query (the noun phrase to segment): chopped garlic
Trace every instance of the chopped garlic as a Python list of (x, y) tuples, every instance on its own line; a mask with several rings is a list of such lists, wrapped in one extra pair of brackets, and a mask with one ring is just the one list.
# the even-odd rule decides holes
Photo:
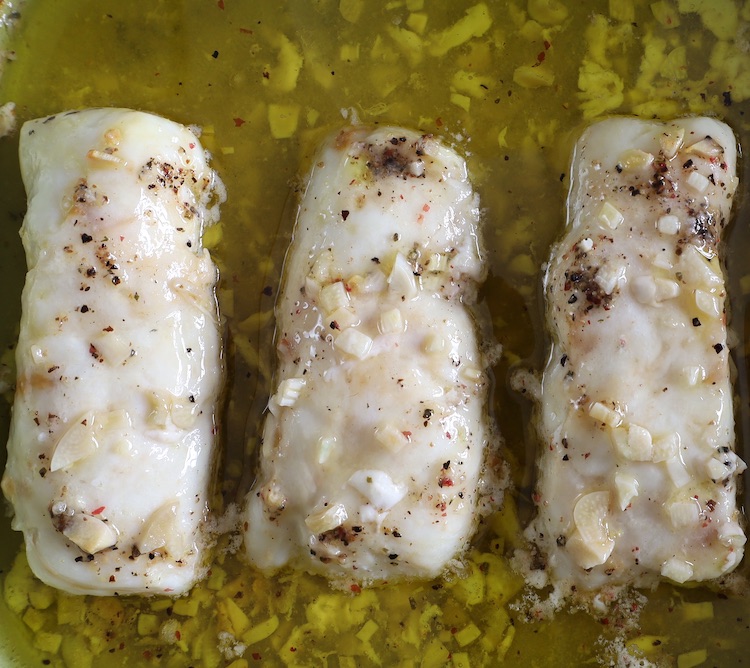
[(383, 334), (402, 333), (405, 328), (403, 318), (401, 312), (398, 308), (393, 308), (382, 312), (379, 319), (379, 331)]
[(566, 544), (581, 568), (590, 568), (603, 563), (608, 559), (614, 548), (615, 542), (609, 533), (608, 523), (610, 494), (606, 491), (588, 493), (577, 500), (573, 513), (573, 519), (576, 530)]
[(380, 512), (389, 510), (405, 497), (407, 489), (403, 484), (396, 483), (386, 472), (379, 470), (359, 470), (352, 474), (349, 480), (349, 484), (371, 503)]
[(317, 534), (334, 529), (342, 525), (348, 518), (348, 514), (344, 505), (340, 502), (320, 511), (307, 516), (305, 523), (310, 530)]
[(635, 424), (632, 424), (626, 427), (619, 427), (611, 431), (613, 442), (619, 453), (625, 458), (631, 461), (651, 461), (653, 457), (653, 447), (651, 433), (645, 428)]
[(624, 511), (633, 499), (638, 496), (639, 484), (637, 479), (633, 474), (621, 471), (615, 472), (614, 483), (620, 509)]
[(657, 278), (655, 281), (655, 300), (658, 302), (662, 302), (667, 300), (676, 298), (680, 293), (681, 289), (679, 284), (677, 282), (670, 279), (662, 278)]
[(730, 472), (729, 468), (725, 464), (722, 460), (715, 458), (708, 459), (706, 466), (706, 470), (708, 477), (714, 481), (718, 481), (722, 480), (728, 476)]
[(695, 290), (694, 294), (696, 305), (701, 312), (714, 317), (720, 317), (721, 312), (718, 298), (708, 292), (701, 290)]
[(306, 383), (305, 379), (300, 377), (286, 378), (280, 383), (276, 395), (276, 401), (279, 406), (288, 407), (293, 407), (299, 398), (300, 394)]
[(329, 314), (340, 308), (348, 307), (350, 299), (346, 287), (342, 281), (337, 281), (321, 287), (318, 299), (324, 313)]
[(388, 282), (390, 290), (400, 296), (408, 300), (412, 299), (418, 295), (418, 288), (416, 278), (412, 267), (404, 256), (400, 252), (396, 256), (392, 270), (388, 278)]
[(678, 433), (674, 432), (673, 433), (654, 439), (653, 444), (653, 461), (657, 463), (665, 461), (677, 455), (680, 444), (680, 437)]
[(177, 510), (177, 502), (168, 502), (154, 512), (146, 522), (136, 543), (136, 546), (141, 554), (147, 554), (165, 546), (170, 540), (174, 540), (175, 529), (178, 523), (176, 508)]
[(606, 263), (602, 265), (593, 280), (601, 287), (605, 294), (610, 295), (614, 293), (620, 282), (624, 280), (626, 271), (626, 266), (616, 261)]
[(687, 184), (699, 194), (703, 194), (707, 190), (709, 185), (709, 181), (707, 177), (703, 175), (698, 172), (692, 172), (687, 179)]
[(95, 417), (93, 412), (89, 412), (77, 421), (65, 432), (56, 445), (52, 455), (49, 468), (52, 472), (68, 468), (77, 462), (94, 454), (100, 446), (97, 439)]
[(673, 131), (664, 132), (660, 136), (660, 144), (662, 153), (666, 159), (670, 160), (675, 157), (682, 145), (685, 133), (685, 129), (681, 127)]
[(64, 520), (62, 528), (62, 533), (85, 552), (95, 554), (115, 545), (117, 541), (117, 532), (111, 525), (96, 517), (79, 513), (75, 513)]
[(684, 527), (698, 522), (700, 515), (700, 508), (697, 502), (691, 499), (675, 501), (667, 505), (667, 510), (673, 527), (678, 528)]
[(336, 347), (343, 352), (359, 359), (364, 359), (370, 352), (372, 348), (373, 340), (365, 334), (354, 328), (350, 328), (345, 330), (336, 338), (335, 343)]
[(708, 136), (684, 149), (686, 153), (694, 153), (704, 158), (714, 158), (723, 154), (724, 150), (720, 144), (710, 136)]
[(661, 575), (678, 583), (684, 583), (692, 577), (693, 573), (693, 568), (691, 564), (685, 560), (674, 557), (664, 562), (661, 569)]
[(686, 381), (688, 386), (693, 387), (704, 381), (706, 376), (705, 369), (700, 365), (691, 365), (683, 368), (682, 373)]
[(593, 402), (589, 408), (589, 415), (594, 419), (611, 427), (616, 427), (621, 423), (622, 419), (621, 415), (616, 411), (609, 408), (600, 402)]
[(614, 206), (609, 201), (605, 201), (601, 207), (598, 214), (598, 218), (600, 222), (610, 229), (615, 230), (624, 220), (623, 214)]
[(432, 253), (425, 264), (425, 267), (432, 272), (446, 272), (449, 268), (449, 263), (448, 256), (443, 253)]
[(337, 329), (341, 330), (358, 325), (360, 320), (354, 310), (350, 307), (340, 307), (336, 309), (328, 315), (332, 325)]
[(638, 149), (629, 149), (620, 156), (618, 163), (624, 170), (635, 170), (647, 168), (653, 163), (655, 157), (651, 153)]
[(670, 235), (674, 235), (678, 233), (680, 229), (680, 220), (676, 215), (666, 214), (660, 217), (657, 222), (657, 229), (663, 234)]
[(676, 488), (680, 488), (686, 485), (691, 481), (691, 477), (679, 454), (679, 453), (665, 461), (669, 477)]
[(317, 460), (319, 464), (325, 463), (331, 455), (336, 445), (337, 439), (331, 436), (326, 437), (321, 437), (318, 441), (318, 453)]
[(375, 437), (378, 442), (388, 450), (395, 453), (399, 451), (408, 443), (408, 439), (404, 432), (394, 425), (389, 423), (375, 429)]
[(441, 335), (436, 332), (430, 332), (425, 338), (422, 348), (425, 353), (439, 353), (445, 350), (446, 346), (445, 340)]

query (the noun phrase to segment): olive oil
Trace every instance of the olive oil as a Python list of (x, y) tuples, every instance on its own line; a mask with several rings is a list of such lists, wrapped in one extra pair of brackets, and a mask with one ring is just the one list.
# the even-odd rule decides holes
[[(233, 536), (223, 536), (210, 576), (186, 599), (83, 598), (59, 594), (33, 581), (21, 556), (10, 570), (21, 541), (3, 519), (0, 557), (5, 603), (0, 606), (1, 633), (30, 651), (29, 665), (112, 666), (381, 665), (575, 665), (590, 661), (617, 661), (639, 652), (651, 661), (735, 665), (743, 660), (750, 619), (750, 595), (662, 585), (657, 591), (632, 595), (606, 613), (560, 612), (549, 620), (529, 620), (523, 582), (510, 568), (513, 551), (523, 545), (518, 528), (529, 519), (537, 444), (530, 423), (530, 405), (510, 389), (509, 374), (515, 368), (542, 369), (546, 347), (540, 287), (543, 263), (564, 225), (570, 151), (579, 131), (589, 122), (613, 113), (665, 118), (688, 114), (714, 114), (732, 125), (742, 146), (749, 145), (750, 56), (746, 51), (750, 5), (729, 0), (623, 1), (493, 0), (457, 3), (446, 0), (302, 0), (247, 2), (236, 0), (83, 0), (48, 3), (29, 1), (12, 10), (21, 14), (4, 48), (14, 51), (0, 79), (0, 103), (14, 101), (19, 122), (71, 108), (121, 106), (151, 111), (198, 127), (229, 192), (220, 226), (207, 231), (205, 242), (222, 270), (218, 298), (227, 323), (227, 362), (231, 373), (222, 425), (221, 497), (227, 507), (241, 499), (254, 476), (254, 459), (273, 370), (273, 307), (300, 186), (319, 139), (348, 122), (400, 124), (443, 136), (465, 155), (484, 210), (485, 250), (492, 271), (481, 296), (503, 353), (495, 368), (494, 414), (505, 442), (497, 445), (511, 465), (516, 494), (480, 531), (462, 573), (432, 582), (338, 592), (320, 578), (286, 572), (270, 578), (254, 572), (232, 550)], [(17, 233), (25, 206), (14, 135), (0, 140), (0, 275), (4, 286), (0, 336), (0, 441), (7, 435), (12, 362), (24, 273), (23, 254)], [(748, 197), (739, 196), (726, 244), (735, 346), (738, 450), (747, 459), (750, 434), (747, 302), (750, 291)]]

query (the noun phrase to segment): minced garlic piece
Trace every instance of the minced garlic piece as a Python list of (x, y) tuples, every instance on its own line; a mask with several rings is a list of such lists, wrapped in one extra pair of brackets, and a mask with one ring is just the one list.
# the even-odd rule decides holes
[(615, 230), (624, 220), (624, 215), (613, 205), (609, 201), (605, 201), (599, 209), (598, 218), (600, 222), (610, 229)]
[(589, 415), (594, 419), (611, 427), (616, 427), (621, 423), (622, 419), (621, 415), (616, 411), (606, 406), (600, 402), (593, 402), (589, 408)]
[(300, 377), (284, 379), (280, 384), (276, 395), (276, 399), (279, 406), (288, 407), (293, 407), (299, 398), (300, 394), (306, 383), (305, 379)]
[(321, 288), (318, 298), (323, 311), (328, 314), (332, 313), (338, 309), (347, 307), (349, 303), (349, 296), (345, 284), (341, 281), (336, 281)]
[(365, 334), (354, 328), (349, 328), (339, 334), (335, 341), (336, 348), (356, 358), (363, 359), (369, 354), (373, 344), (373, 340)]
[(311, 531), (318, 533), (322, 533), (341, 526), (348, 518), (347, 511), (343, 504), (339, 503), (307, 516), (305, 523)]

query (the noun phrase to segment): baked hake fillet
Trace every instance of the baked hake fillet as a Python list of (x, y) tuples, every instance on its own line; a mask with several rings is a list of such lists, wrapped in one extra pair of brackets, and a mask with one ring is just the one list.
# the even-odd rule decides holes
[(651, 585), (661, 577), (680, 583), (718, 578), (732, 570), (741, 560), (745, 540), (736, 503), (737, 478), (746, 466), (734, 452), (734, 430), (720, 237), (727, 223), (736, 186), (736, 143), (731, 129), (709, 118), (688, 118), (665, 124), (615, 117), (588, 128), (574, 150), (567, 230), (552, 252), (545, 283), (547, 318), (554, 345), (543, 377), (539, 423), (542, 447), (536, 496), (538, 515), (527, 533), (545, 556), (554, 581), (589, 590), (608, 584)]
[(2, 491), (15, 508), (14, 528), (23, 531), (29, 563), (40, 580), (68, 592), (82, 594), (178, 594), (188, 590), (203, 572), (205, 540), (201, 526), (207, 515), (215, 452), (215, 409), (222, 378), (221, 346), (214, 289), (217, 273), (207, 251), (201, 248), (202, 228), (218, 215), (217, 181), (194, 134), (185, 127), (153, 115), (122, 109), (93, 109), (26, 122), (20, 133), (20, 162), (29, 204), (21, 232), (28, 263), (17, 352), (17, 383)]
[(320, 149), (302, 199), (276, 307), (278, 365), (275, 386), (264, 428), (259, 478), (247, 497), (245, 546), (251, 561), (263, 570), (289, 565), (340, 580), (351, 579), (367, 582), (438, 575), (466, 547), (476, 527), (487, 474), (485, 460), (490, 434), (487, 418), (488, 379), (485, 358), (478, 345), (477, 326), (468, 308), (486, 271), (480, 255), (478, 199), (468, 179), (464, 160), (436, 139), (399, 128), (354, 127), (340, 131)]

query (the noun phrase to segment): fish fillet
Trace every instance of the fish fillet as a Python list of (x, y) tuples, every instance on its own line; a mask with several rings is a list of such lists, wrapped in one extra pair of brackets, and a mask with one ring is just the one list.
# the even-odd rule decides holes
[(492, 434), (487, 415), (488, 388), (487, 361), (478, 340), (476, 324), (469, 309), (486, 269), (480, 252), (478, 199), (469, 181), (464, 160), (434, 138), (398, 128), (357, 128), (340, 131), (321, 148), (302, 199), (276, 308), (278, 371), (263, 434), (259, 478), (247, 497), (245, 547), (251, 561), (264, 570), (288, 565), (336, 578), (353, 578), (364, 582), (437, 575), (466, 548), (477, 525), (479, 510), (500, 497), (486, 460)]
[(150, 114), (121, 109), (93, 109), (26, 122), (21, 131), (20, 150), (21, 169), (28, 196), (28, 209), (21, 232), (28, 263), (17, 352), (17, 385), (2, 490), (15, 509), (14, 528), (23, 531), (29, 563), (35, 574), (48, 584), (75, 594), (178, 594), (188, 590), (205, 569), (205, 522), (215, 458), (216, 406), (222, 383), (221, 341), (214, 288), (218, 272), (201, 243), (202, 228), (217, 216), (221, 188), (195, 135), (185, 127)]
[(746, 466), (734, 451), (733, 399), (725, 311), (726, 292), (721, 259), (721, 236), (728, 221), (736, 185), (736, 141), (729, 126), (709, 118), (689, 118), (665, 123), (615, 117), (586, 129), (574, 152), (566, 234), (553, 250), (545, 281), (547, 319), (554, 344), (543, 377), (539, 421), (542, 449), (535, 500), (539, 514), (526, 533), (538, 546), (554, 581), (589, 590), (608, 584), (651, 585), (662, 577), (679, 583), (717, 578), (734, 569), (742, 558), (745, 540), (736, 499), (738, 477)]

